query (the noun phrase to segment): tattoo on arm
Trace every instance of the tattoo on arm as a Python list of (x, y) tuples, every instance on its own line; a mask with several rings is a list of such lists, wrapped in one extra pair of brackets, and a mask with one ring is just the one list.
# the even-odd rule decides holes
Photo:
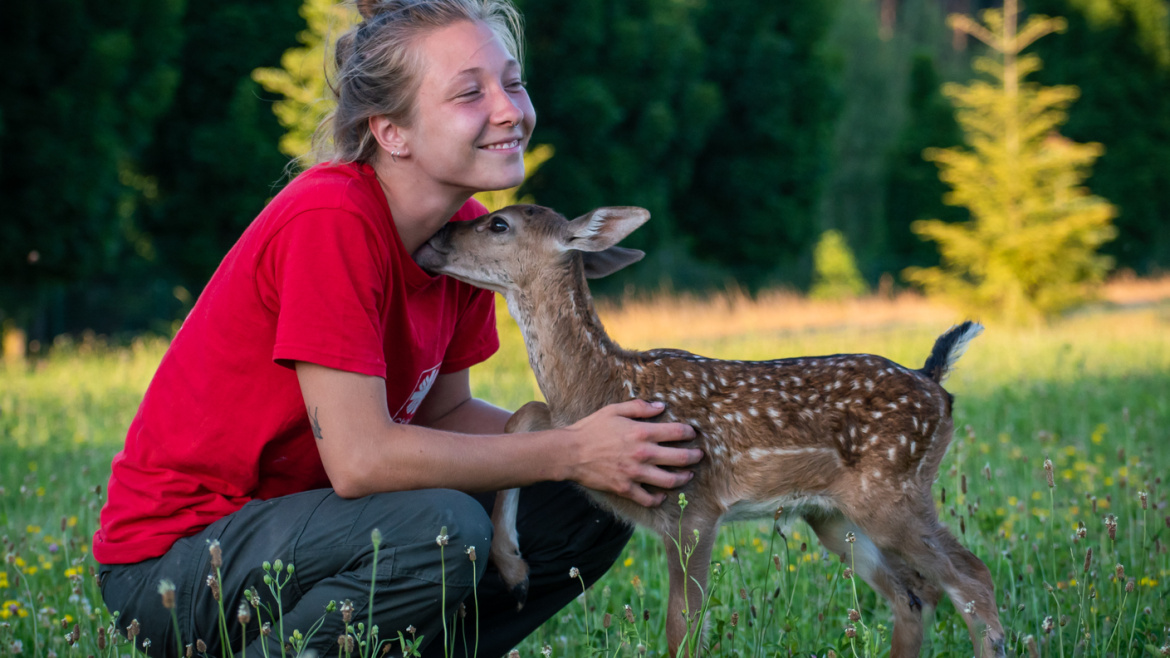
[(318, 408), (314, 407), (312, 414), (310, 415), (310, 419), (312, 427), (313, 436), (318, 440), (322, 440), (323, 438), (322, 430), (317, 418), (318, 412)]

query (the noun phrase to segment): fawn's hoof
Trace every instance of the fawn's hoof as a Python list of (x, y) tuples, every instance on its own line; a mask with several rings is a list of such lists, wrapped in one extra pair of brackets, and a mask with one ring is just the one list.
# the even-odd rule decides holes
[(524, 606), (526, 602), (529, 588), (529, 581), (526, 576), (522, 581), (513, 586), (510, 591), (511, 595), (517, 602), (517, 611), (521, 610)]

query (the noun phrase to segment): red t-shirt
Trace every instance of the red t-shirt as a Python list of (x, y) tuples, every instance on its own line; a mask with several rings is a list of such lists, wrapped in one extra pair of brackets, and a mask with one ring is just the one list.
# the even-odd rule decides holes
[[(383, 192), (369, 165), (319, 166), (295, 178), (261, 213), (226, 256), (166, 352), (129, 429), (124, 449), (114, 457), (107, 499), (93, 543), (94, 558), (104, 564), (131, 563), (163, 554), (178, 540), (241, 508), (246, 502), (330, 486), (316, 446), (293, 365), (298, 360), (386, 379), (388, 409), (396, 422), (409, 423), (437, 375), (465, 369), (488, 358), (498, 347), (492, 294), (444, 276), (430, 277), (410, 258), (397, 233)], [(472, 199), (452, 219), (466, 221), (487, 211)]]

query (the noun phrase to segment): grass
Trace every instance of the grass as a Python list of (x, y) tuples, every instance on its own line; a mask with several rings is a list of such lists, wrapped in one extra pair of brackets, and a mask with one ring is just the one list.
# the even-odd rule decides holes
[[(934, 489), (942, 518), (993, 572), (1011, 654), (1054, 656), (1158, 656), (1170, 651), (1170, 512), (1164, 479), (1170, 474), (1170, 306), (1141, 297), (1140, 291), (1045, 328), (1018, 329), (994, 326), (976, 340), (947, 385), (956, 396), (956, 436)], [(88, 551), (112, 458), (166, 344), (146, 338), (116, 349), (92, 337), (73, 343), (61, 341), (34, 363), (0, 368), (0, 610), (0, 654), (122, 656), (131, 650), (109, 638), (110, 617), (101, 604)], [(718, 574), (710, 591), (710, 654), (718, 656), (871, 655), (888, 651), (889, 608), (868, 586), (843, 578), (843, 564), (825, 552), (802, 524), (778, 536), (767, 523), (740, 523), (723, 528), (717, 546)], [(617, 340), (628, 347), (675, 346), (712, 356), (746, 359), (861, 351), (883, 354), (908, 365), (921, 365), (935, 337), (955, 319), (945, 310), (912, 298), (818, 306), (790, 296), (726, 296), (713, 301), (660, 298), (604, 307), (601, 314)], [(608, 575), (518, 647), (522, 656), (637, 655), (662, 655), (666, 581), (663, 547), (658, 539), (639, 531)], [(514, 324), (501, 318), (502, 353), (472, 372), (477, 395), (513, 409), (537, 395)], [(944, 602), (928, 629), (929, 655), (971, 655), (965, 627), (950, 603)], [(1053, 488), (1046, 483), (1045, 459), (1052, 461)]]

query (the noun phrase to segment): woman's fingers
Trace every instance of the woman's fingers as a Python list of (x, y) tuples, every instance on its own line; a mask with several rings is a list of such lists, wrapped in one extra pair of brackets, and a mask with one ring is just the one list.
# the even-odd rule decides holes
[(639, 400), (630, 400), (605, 407), (571, 427), (579, 433), (575, 442), (579, 446), (575, 480), (586, 487), (617, 494), (645, 506), (658, 506), (667, 495), (648, 493), (643, 485), (670, 490), (685, 485), (694, 475), (689, 471), (670, 471), (662, 467), (687, 468), (702, 460), (703, 451), (693, 448), (681, 448), (663, 444), (693, 439), (697, 434), (692, 426), (681, 423), (644, 422), (664, 412), (665, 407), (662, 403)]
[(639, 399), (633, 399), (624, 402), (612, 404), (602, 408), (601, 412), (607, 412), (622, 416), (629, 418), (648, 418), (659, 415), (664, 411), (665, 407), (664, 403), (656, 401), (652, 402)]
[(675, 489), (684, 485), (692, 479), (694, 474), (690, 471), (674, 472), (655, 467), (646, 467), (637, 478), (641, 484), (651, 485), (663, 489)]

